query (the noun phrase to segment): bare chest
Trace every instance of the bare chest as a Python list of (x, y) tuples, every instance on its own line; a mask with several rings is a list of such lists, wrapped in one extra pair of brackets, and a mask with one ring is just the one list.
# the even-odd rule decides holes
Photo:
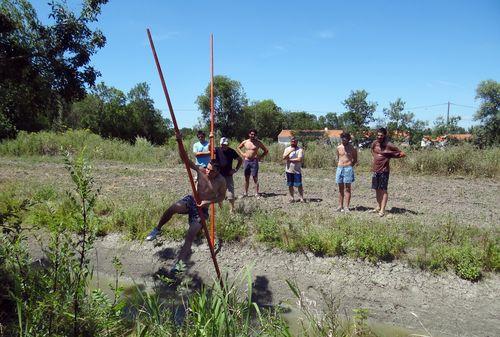
[(250, 141), (247, 141), (244, 145), (245, 149), (249, 151), (255, 151), (259, 148), (258, 144), (256, 144)]

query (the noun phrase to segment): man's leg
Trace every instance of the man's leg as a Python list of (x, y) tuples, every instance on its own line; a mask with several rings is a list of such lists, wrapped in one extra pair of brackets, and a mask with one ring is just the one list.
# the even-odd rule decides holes
[(290, 200), (288, 201), (293, 202), (294, 200), (294, 187), (289, 185), (288, 187), (289, 191)]
[(171, 219), (174, 214), (186, 214), (187, 210), (187, 208), (186, 203), (181, 200), (180, 200), (170, 206), (163, 214), (160, 219), (157, 225), (150, 233), (146, 238), (147, 241), (151, 241), (155, 239), (158, 234), (160, 233), (162, 227)]
[(298, 190), (300, 197), (300, 201), (303, 202), (304, 202), (303, 190), (303, 186), (301, 184), (299, 187), (298, 185)]
[(344, 185), (343, 183), (339, 183), (338, 185), (339, 191), (339, 206), (337, 210), (340, 211), (343, 209), (344, 199)]
[(245, 192), (244, 191), (244, 196), (247, 196), (248, 195), (248, 191), (250, 178), (250, 174), (245, 174), (245, 184), (244, 188)]
[(253, 178), (254, 183), (255, 187), (255, 195), (258, 196), (259, 196), (259, 190), (258, 175), (254, 175)]
[(387, 190), (380, 190), (381, 192), (381, 196), (380, 209), (379, 214), (381, 215), (385, 214), (385, 210), (388, 199), (388, 194)]
[(376, 194), (377, 206), (377, 210), (381, 210), (382, 199), (383, 195), (383, 190), (379, 189), (376, 189)]
[(227, 190), (226, 193), (226, 197), (228, 200), (230, 204), (230, 211), (232, 214), (235, 210), (235, 204), (234, 181), (233, 176), (225, 176)]
[(351, 184), (346, 183), (345, 186), (345, 199), (346, 209), (348, 210), (350, 205), (351, 193)]

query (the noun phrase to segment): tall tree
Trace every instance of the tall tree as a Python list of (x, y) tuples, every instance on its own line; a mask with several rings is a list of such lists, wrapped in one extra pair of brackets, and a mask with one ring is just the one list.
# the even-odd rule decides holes
[[(240, 119), (243, 115), (243, 107), (247, 105), (247, 100), (246, 95), (240, 82), (233, 80), (226, 76), (218, 75), (214, 77), (214, 115), (215, 129), (221, 132), (221, 134), (227, 137), (237, 137), (241, 131), (241, 123)], [(202, 114), (203, 123), (210, 124), (210, 82), (205, 90), (204, 94), (198, 96), (196, 102)]]
[(324, 116), (320, 116), (318, 119), (318, 123), (320, 124), (320, 128), (327, 128), (333, 130), (343, 129), (344, 127), (344, 121), (343, 114), (339, 115), (335, 113), (328, 113)]
[(130, 137), (134, 139), (138, 136), (148, 139), (151, 142), (155, 144), (161, 144), (166, 141), (168, 134), (168, 129), (170, 126), (170, 120), (162, 118), (160, 110), (154, 108), (154, 102), (149, 95), (149, 85), (144, 82), (138, 84), (132, 88), (128, 94), (127, 115), (130, 116), (131, 124), (133, 128)]
[(375, 111), (377, 106), (377, 102), (368, 102), (367, 98), (369, 94), (364, 90), (357, 90), (355, 91), (351, 91), (350, 96), (345, 100), (344, 100), (343, 104), (347, 110), (343, 115), (345, 119), (346, 126), (348, 130), (355, 133), (359, 136), (361, 131), (368, 129), (368, 125), (373, 119), (373, 115)]
[(163, 144), (169, 135), (171, 126), (171, 121), (162, 117), (160, 111), (154, 108), (154, 103), (149, 94), (149, 86), (145, 83), (139, 83), (126, 95), (122, 91), (115, 88), (106, 86), (104, 83), (98, 83), (84, 99), (73, 104), (71, 112), (66, 120), (69, 126), (76, 128), (87, 128), (94, 132), (104, 137), (108, 137), (119, 138), (133, 143), (137, 137), (142, 137), (147, 139), (154, 144)]
[[(283, 128), (284, 116), (280, 107), (276, 105), (273, 100), (267, 99), (269, 100), (257, 101), (253, 102), (248, 106), (244, 107), (245, 119), (249, 125), (258, 130), (258, 134), (260, 138), (270, 138), (275, 139)], [(243, 137), (246, 136), (247, 130), (243, 130)]]
[(436, 136), (457, 133), (464, 133), (465, 129), (459, 126), (458, 124), (461, 119), (461, 116), (450, 116), (448, 123), (443, 116), (438, 116), (434, 122), (434, 127), (432, 131)]
[(396, 131), (394, 130), (403, 131), (409, 131), (411, 126), (414, 121), (414, 114), (410, 112), (404, 112), (406, 102), (404, 102), (401, 98), (397, 98), (395, 102), (389, 102), (390, 108), (384, 108), (383, 111), (388, 120), (387, 127), (389, 131)]
[(284, 126), (286, 129), (297, 130), (315, 130), (320, 128), (317, 117), (316, 115), (305, 112), (286, 112), (284, 117), (285, 121), (284, 122)]
[(63, 1), (50, 1), (51, 11), (49, 16), (54, 22), (50, 25), (44, 25), (40, 22), (32, 5), (26, 0), (3, 0), (0, 4), (0, 110), (3, 116), (19, 130), (35, 131), (50, 127), (68, 111), (71, 102), (81, 99), (85, 96), (85, 86), (93, 85), (99, 73), (89, 64), (91, 56), (104, 46), (105, 38), (101, 31), (89, 27), (97, 21), (101, 6), (109, 0), (84, 0), (80, 13), (76, 14), (69, 10)]
[(481, 127), (477, 129), (479, 131), (477, 135), (481, 144), (486, 145), (500, 144), (500, 83), (493, 80), (486, 80), (481, 82), (480, 82), (476, 90), (476, 99), (481, 100), (481, 104), (473, 119), (481, 121)]

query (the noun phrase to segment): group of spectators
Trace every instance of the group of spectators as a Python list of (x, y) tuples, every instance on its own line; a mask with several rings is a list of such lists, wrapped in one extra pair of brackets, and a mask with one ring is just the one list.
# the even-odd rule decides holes
[[(253, 180), (256, 198), (260, 198), (258, 177), (259, 163), (269, 152), (265, 145), (257, 137), (256, 129), (251, 129), (248, 134), (248, 138), (240, 143), (235, 150), (230, 147), (228, 138), (222, 136), (219, 146), (214, 149), (215, 159), (211, 159), (210, 150), (210, 144), (202, 130), (197, 133), (198, 141), (193, 145), (194, 163), (188, 158), (183, 158), (197, 174), (197, 193), (200, 199), (199, 204), (192, 195), (187, 195), (170, 206), (161, 217), (158, 224), (145, 239), (149, 241), (154, 240), (160, 232), (163, 225), (169, 221), (174, 214), (188, 214), (189, 228), (184, 244), (179, 253), (178, 261), (186, 261), (189, 254), (191, 245), (201, 227), (200, 214), (208, 219), (208, 204), (217, 203), (222, 207), (222, 202), (226, 197), (230, 204), (230, 212), (234, 212), (235, 208), (234, 175), (243, 166), (245, 180), (243, 197), (247, 197), (251, 176)], [(372, 211), (383, 218), (388, 198), (388, 186), (390, 171), (390, 158), (403, 158), (406, 154), (388, 141), (386, 128), (379, 128), (376, 139), (371, 145), (372, 161), (372, 188), (375, 190), (377, 205)], [(355, 179), (354, 169), (358, 162), (357, 150), (351, 143), (350, 133), (344, 132), (340, 136), (341, 142), (336, 149), (337, 166), (335, 179), (339, 190), (338, 205), (337, 212), (350, 212), (351, 186)], [(297, 202), (305, 202), (302, 178), (302, 166), (304, 159), (304, 149), (298, 145), (298, 138), (292, 137), (290, 141), (290, 146), (286, 147), (282, 157), (285, 162), (286, 181), (288, 188), (289, 202), (295, 202), (295, 188), (299, 196)], [(179, 132), (175, 137), (183, 139)], [(176, 271), (177, 263), (172, 271)], [(237, 165), (232, 168), (235, 160)], [(181, 155), (186, 152), (180, 150)], [(180, 147), (183, 142), (178, 142)]]

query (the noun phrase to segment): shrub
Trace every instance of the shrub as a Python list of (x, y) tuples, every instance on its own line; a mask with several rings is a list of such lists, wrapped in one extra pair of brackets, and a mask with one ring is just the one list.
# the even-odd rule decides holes
[(280, 244), (282, 240), (282, 230), (280, 225), (277, 221), (278, 217), (264, 213), (259, 213), (254, 216), (255, 225), (257, 229), (257, 239), (262, 242)]

